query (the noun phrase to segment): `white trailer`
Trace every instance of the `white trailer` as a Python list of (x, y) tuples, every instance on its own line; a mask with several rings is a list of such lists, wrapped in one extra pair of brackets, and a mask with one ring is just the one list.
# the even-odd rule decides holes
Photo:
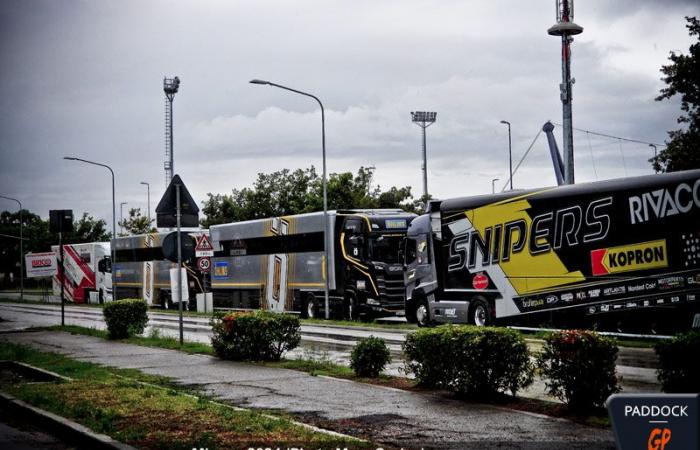
[(110, 242), (95, 242), (89, 243), (64, 245), (64, 274), (61, 270), (60, 257), (60, 249), (58, 245), (52, 247), (52, 251), (57, 255), (58, 265), (58, 272), (53, 278), (53, 294), (60, 297), (62, 282), (64, 287), (65, 300), (77, 303), (101, 303), (112, 300), (112, 283), (110, 249)]

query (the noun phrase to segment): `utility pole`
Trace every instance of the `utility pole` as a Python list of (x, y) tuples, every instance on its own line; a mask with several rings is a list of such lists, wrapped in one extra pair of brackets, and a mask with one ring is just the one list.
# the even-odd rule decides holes
[(561, 99), (563, 107), (563, 140), (564, 184), (574, 184), (574, 162), (573, 139), (572, 110), (572, 85), (576, 82), (571, 77), (571, 54), (570, 45), (573, 40), (573, 36), (583, 32), (583, 28), (573, 22), (574, 14), (573, 0), (556, 0), (556, 15), (557, 23), (548, 29), (548, 34), (561, 37), (562, 49), (562, 81), (560, 85)]
[(428, 195), (427, 178), (427, 161), (426, 128), (435, 123), (436, 117), (436, 112), (416, 111), (418, 112), (411, 112), (412, 122), (422, 128), (422, 156), (423, 186), (423, 197), (427, 204)]
[(166, 96), (166, 111), (165, 115), (166, 135), (166, 152), (164, 165), (166, 178), (166, 187), (169, 185), (174, 173), (174, 160), (173, 137), (173, 111), (172, 104), (174, 99), (174, 95), (179, 91), (180, 80), (177, 76), (173, 78), (164, 78), (163, 89)]
[(0, 195), (0, 197), (5, 199), (17, 202), (19, 206), (20, 232), (20, 301), (23, 301), (24, 285), (24, 268), (23, 233), (23, 207), (20, 201), (17, 199)]

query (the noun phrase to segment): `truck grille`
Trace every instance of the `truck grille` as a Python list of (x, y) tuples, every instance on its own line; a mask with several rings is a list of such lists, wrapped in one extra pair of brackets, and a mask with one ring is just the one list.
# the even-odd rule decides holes
[(403, 278), (403, 274), (401, 272), (395, 275), (391, 274), (378, 274), (377, 279), (377, 286), (381, 302), (383, 307), (393, 309), (403, 309), (405, 301), (405, 291)]

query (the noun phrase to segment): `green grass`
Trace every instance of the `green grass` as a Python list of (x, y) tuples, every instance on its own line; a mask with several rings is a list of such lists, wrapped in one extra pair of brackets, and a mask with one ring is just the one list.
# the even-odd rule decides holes
[[(107, 434), (118, 440), (142, 449), (243, 448), (273, 443), (282, 446), (307, 446), (311, 448), (333, 448), (337, 447), (376, 448), (368, 443), (334, 437), (302, 427), (283, 417), (273, 417), (254, 411), (236, 410), (203, 397), (194, 397), (178, 387), (167, 384), (167, 380), (142, 374), (137, 371), (126, 371), (73, 360), (62, 355), (40, 352), (26, 346), (8, 343), (0, 345), (0, 358), (25, 362), (73, 378), (74, 382), (30, 383), (19, 381), (3, 384), (1, 389), (33, 405), (79, 422), (97, 432)], [(156, 384), (144, 385), (138, 381), (144, 381)]]

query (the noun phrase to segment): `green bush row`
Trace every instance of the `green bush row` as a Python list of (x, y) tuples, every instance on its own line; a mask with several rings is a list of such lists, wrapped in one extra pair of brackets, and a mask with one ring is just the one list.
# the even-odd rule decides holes
[(109, 339), (121, 339), (129, 337), (133, 335), (143, 333), (148, 321), (148, 306), (144, 300), (140, 299), (126, 299), (109, 302), (103, 307), (103, 314), (107, 327)]
[(213, 334), (212, 339), (212, 346), (216, 354), (223, 359), (236, 360), (265, 361), (278, 361), (284, 352), (296, 348), (301, 340), (299, 319), (295, 316), (259, 310), (254, 312), (236, 312), (224, 314), (215, 314), (211, 321)]

